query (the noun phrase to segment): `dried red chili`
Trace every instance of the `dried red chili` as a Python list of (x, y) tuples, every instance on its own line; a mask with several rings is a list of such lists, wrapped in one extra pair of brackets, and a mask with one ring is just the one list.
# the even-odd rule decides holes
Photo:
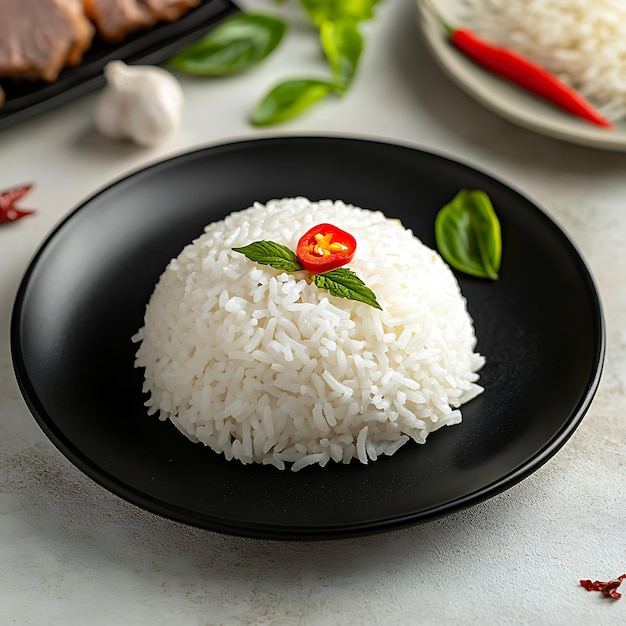
[(30, 184), (21, 187), (2, 192), (0, 192), (0, 223), (13, 222), (35, 212), (32, 210), (24, 209), (20, 209), (15, 206), (18, 200), (22, 198), (33, 186)]
[(626, 579), (626, 573), (617, 578), (606, 582), (602, 581), (580, 580), (580, 585), (590, 591), (598, 591), (602, 593), (606, 596), (615, 599), (621, 598), (622, 594), (617, 591), (617, 589), (621, 584), (624, 579)]
[(466, 27), (454, 28), (445, 22), (431, 6), (431, 10), (446, 30), (450, 41), (458, 50), (477, 63), (489, 70), (548, 100), (567, 111), (601, 127), (611, 128), (615, 126), (578, 92), (547, 70), (516, 51), (488, 42)]
[(296, 255), (302, 266), (308, 271), (315, 274), (327, 272), (347, 264), (352, 260), (356, 251), (356, 240), (352, 235), (331, 224), (324, 223), (313, 227), (302, 236), (298, 242), (296, 250)]

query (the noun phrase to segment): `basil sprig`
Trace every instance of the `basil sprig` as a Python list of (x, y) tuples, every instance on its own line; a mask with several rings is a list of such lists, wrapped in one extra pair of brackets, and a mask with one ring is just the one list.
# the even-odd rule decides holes
[[(327, 272), (310, 275), (311, 282), (319, 288), (324, 290), (337, 297), (362, 302), (378, 309), (382, 309), (374, 294), (353, 271), (347, 268), (337, 268)], [(270, 266), (276, 269), (288, 272), (295, 272), (304, 270), (295, 253), (287, 247), (275, 242), (262, 240), (254, 242), (245, 246), (231, 249), (242, 254), (252, 261), (261, 264)]]
[(379, 0), (300, 0), (305, 9), (314, 23), (318, 25), (325, 21), (329, 21), (352, 20), (356, 22), (368, 20), (374, 18), (374, 8)]
[(323, 289), (338, 297), (359, 301), (378, 309), (382, 309), (374, 294), (353, 271), (347, 268), (337, 268), (321, 274), (313, 274), (311, 277), (312, 282), (319, 288)]
[(461, 190), (452, 201), (445, 205), (439, 212), (435, 221), (435, 234), (437, 246), (444, 259), (453, 267), (467, 274), (486, 279), (497, 280), (501, 263), (502, 245), (500, 224), (494, 210), (490, 199), (485, 192), (477, 190)]
[(286, 23), (277, 17), (256, 13), (239, 13), (225, 20), (205, 37), (189, 46), (169, 60), (169, 65), (177, 69), (193, 74), (209, 76), (222, 76), (241, 72), (255, 66), (271, 54), (281, 42), (286, 30)]
[(268, 265), (277, 269), (289, 272), (296, 272), (304, 269), (303, 268), (294, 252), (284, 245), (270, 241), (257, 241), (243, 247), (233, 248), (233, 251), (243, 254), (251, 260), (259, 264)]
[(252, 113), (250, 120), (255, 126), (265, 126), (280, 123), (296, 116), (316, 102), (324, 98), (335, 90), (335, 85), (327, 81), (315, 79), (293, 79), (279, 83), (261, 100)]
[(342, 97), (347, 92), (356, 74), (363, 47), (363, 38), (359, 30), (360, 23), (373, 17), (373, 9), (379, 0), (299, 0), (317, 28), (321, 46), (331, 71), (331, 80), (313, 79), (290, 79), (273, 86), (256, 106), (251, 116), (251, 122), (257, 126), (265, 126), (283, 122), (296, 116), (316, 102), (332, 94)]
[(332, 94), (341, 96), (346, 93), (356, 73), (358, 63), (363, 47), (363, 40), (355, 23), (344, 21), (337, 22), (326, 20), (320, 23), (320, 41), (332, 72), (332, 80), (314, 79), (315, 78), (289, 79), (277, 84), (262, 98), (253, 111), (250, 120), (256, 126), (266, 126), (280, 123), (293, 118), (317, 102)]
[(344, 20), (337, 21), (325, 20), (320, 25), (320, 40), (322, 48), (330, 66), (335, 83), (335, 88), (343, 92), (347, 90), (355, 76), (363, 48), (363, 39), (356, 22)]
[[(281, 123), (295, 117), (319, 101), (331, 95), (342, 96), (346, 94), (356, 75), (364, 44), (359, 28), (361, 23), (374, 17), (374, 8), (379, 0), (299, 0), (317, 30), (320, 44), (331, 74), (329, 78), (317, 77), (290, 78), (275, 85), (262, 97), (251, 113), (250, 120), (254, 126), (264, 126)], [(282, 40), (286, 30), (286, 23), (279, 18), (259, 13), (240, 13), (226, 19), (202, 40), (191, 45), (170, 59), (169, 65), (179, 70), (198, 75), (211, 76), (223, 76), (243, 71), (255, 66), (272, 53)]]

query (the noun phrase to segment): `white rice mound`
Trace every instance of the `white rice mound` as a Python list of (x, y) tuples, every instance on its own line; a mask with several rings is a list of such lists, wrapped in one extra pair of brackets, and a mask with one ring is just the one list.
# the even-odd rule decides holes
[(463, 0), (462, 23), (490, 42), (511, 48), (525, 55), (558, 76), (595, 104), (604, 115), (615, 122), (626, 117), (626, 2), (622, 0)]
[[(410, 439), (422, 444), (433, 430), (462, 421), (458, 407), (481, 393), (477, 372), (485, 360), (474, 351), (476, 342), (473, 325), (455, 277), (442, 259), (399, 223), (375, 212), (328, 200), (315, 203), (301, 197), (253, 205), (205, 228), (204, 233), (171, 261), (160, 278), (146, 308), (144, 325), (132, 339), (140, 343), (135, 366), (145, 368), (144, 392), (149, 393), (148, 412), (172, 421), (181, 432), (215, 451), (245, 464), (256, 462), (296, 471), (310, 464), (326, 465), (330, 461), (347, 463), (355, 457), (364, 463), (395, 452)], [(306, 271), (288, 273), (255, 263), (231, 249), (260, 240), (277, 241), (295, 250), (298, 239), (311, 227), (326, 221), (351, 233), (357, 240), (357, 254), (349, 266), (373, 291), (384, 310), (329, 294), (311, 284)]]

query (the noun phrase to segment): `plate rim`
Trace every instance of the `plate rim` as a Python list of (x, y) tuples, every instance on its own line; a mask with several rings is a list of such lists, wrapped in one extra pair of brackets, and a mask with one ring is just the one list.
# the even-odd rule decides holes
[[(284, 540), (316, 540), (337, 539), (382, 533), (438, 519), (479, 504), (510, 488), (536, 471), (556, 454), (575, 432), (588, 410), (600, 383), (606, 353), (606, 325), (600, 294), (586, 261), (568, 234), (537, 204), (513, 186), (494, 175), (455, 158), (405, 143), (355, 135), (351, 136), (331, 134), (306, 134), (302, 135), (256, 136), (203, 145), (136, 168), (99, 188), (73, 208), (45, 237), (28, 264), (19, 285), (10, 318), (10, 348), (14, 373), (23, 399), (41, 430), (67, 460), (93, 481), (130, 503), (167, 519), (225, 534), (256, 538)], [(30, 379), (22, 358), (21, 317), (30, 280), (42, 257), (66, 224), (78, 213), (102, 195), (127, 181), (159, 167), (167, 167), (171, 162), (197, 158), (203, 154), (224, 149), (244, 149), (249, 145), (307, 142), (311, 140), (321, 141), (367, 143), (413, 151), (468, 169), (501, 185), (531, 204), (545, 222), (562, 236), (576, 259), (590, 295), (594, 296), (591, 302), (597, 331), (594, 341), (594, 361), (591, 368), (592, 374), (582, 389), (581, 397), (561, 428), (523, 463), (496, 480), (459, 498), (409, 514), (366, 521), (308, 527), (285, 524), (217, 519), (208, 514), (165, 503), (162, 498), (142, 492), (116, 478), (72, 444), (65, 441), (65, 436), (48, 414)]]

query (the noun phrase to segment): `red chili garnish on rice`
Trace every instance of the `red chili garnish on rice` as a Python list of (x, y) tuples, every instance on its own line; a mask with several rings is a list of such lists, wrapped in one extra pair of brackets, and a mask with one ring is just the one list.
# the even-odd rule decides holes
[(22, 198), (33, 186), (30, 184), (21, 187), (6, 191), (0, 193), (0, 223), (13, 222), (35, 212), (32, 210), (24, 209), (20, 209), (15, 206), (18, 200)]
[(302, 236), (297, 244), (296, 255), (302, 266), (308, 271), (315, 274), (327, 272), (347, 264), (353, 259), (356, 251), (356, 240), (352, 235), (331, 224), (324, 223), (313, 227)]
[(606, 596), (617, 600), (623, 595), (616, 590), (621, 584), (624, 579), (626, 579), (626, 573), (617, 578), (606, 582), (602, 581), (580, 580), (580, 585), (590, 591), (598, 591), (602, 593)]
[(614, 125), (608, 120), (589, 102), (578, 92), (549, 71), (535, 63), (525, 56), (511, 49), (496, 45), (484, 40), (471, 30), (465, 27), (453, 28), (442, 19), (431, 6), (431, 11), (446, 30), (451, 44), (468, 57), (485, 68), (517, 84), (523, 88), (550, 101), (565, 110), (596, 125), (613, 129)]

